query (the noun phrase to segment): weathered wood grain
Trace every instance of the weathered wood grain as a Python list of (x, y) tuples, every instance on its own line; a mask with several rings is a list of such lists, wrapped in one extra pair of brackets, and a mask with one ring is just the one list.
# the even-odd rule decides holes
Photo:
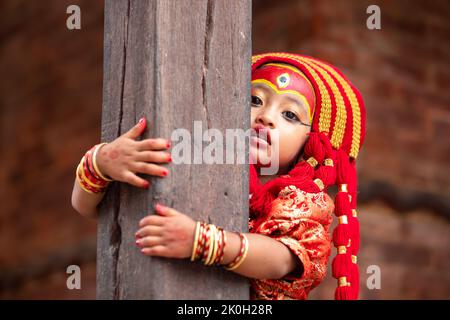
[[(216, 128), (225, 133), (225, 129), (248, 128), (250, 119), (249, 104), (250, 84), (251, 28), (251, 0), (156, 0), (152, 1), (106, 0), (105, 5), (104, 71), (104, 87), (102, 125), (102, 141), (111, 141), (128, 130), (140, 117), (146, 116), (149, 126), (143, 138), (162, 137), (170, 139), (172, 131), (177, 128), (185, 128), (192, 132), (195, 121), (202, 121), (203, 129)], [(97, 269), (97, 298), (102, 299), (248, 299), (248, 280), (219, 268), (207, 268), (198, 263), (171, 259), (143, 257), (134, 244), (134, 234), (141, 218), (151, 213), (155, 201), (160, 201), (199, 220), (204, 220), (234, 231), (247, 230), (248, 216), (248, 170), (246, 165), (170, 164), (170, 176), (164, 179), (147, 177), (153, 183), (149, 191), (143, 191), (129, 185), (114, 183), (102, 203), (98, 225)]]

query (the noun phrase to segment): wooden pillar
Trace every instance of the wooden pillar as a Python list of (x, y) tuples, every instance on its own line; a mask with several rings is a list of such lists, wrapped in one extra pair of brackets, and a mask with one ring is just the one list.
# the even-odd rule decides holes
[[(225, 135), (225, 129), (249, 128), (250, 63), (251, 57), (251, 0), (156, 0), (150, 1), (134, 0), (105, 0), (104, 79), (102, 126), (102, 141), (111, 141), (125, 132), (144, 115), (148, 121), (148, 128), (143, 138), (157, 137), (170, 138), (174, 128), (185, 128), (193, 135), (194, 121), (201, 121), (203, 130), (217, 128)], [(98, 226), (97, 272), (97, 298), (102, 299), (249, 299), (249, 282), (244, 278), (220, 268), (209, 267), (183, 260), (144, 257), (135, 246), (134, 234), (142, 217), (153, 212), (154, 202), (159, 201), (199, 220), (210, 222), (229, 230), (246, 231), (248, 220), (248, 166), (240, 164), (171, 164), (169, 178), (151, 178), (152, 185), (149, 190), (142, 190), (126, 184), (113, 183), (101, 205)]]

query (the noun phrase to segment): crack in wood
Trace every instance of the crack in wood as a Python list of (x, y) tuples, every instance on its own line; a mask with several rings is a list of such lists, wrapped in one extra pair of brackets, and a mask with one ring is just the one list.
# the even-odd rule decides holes
[(204, 52), (202, 71), (202, 81), (201, 79), (202, 87), (202, 101), (206, 119), (208, 129), (212, 128), (211, 127), (211, 122), (208, 108), (206, 86), (207, 76), (209, 69), (209, 58), (210, 54), (211, 40), (213, 32), (214, 22), (213, 16), (214, 16), (214, 0), (208, 0), (207, 5), (205, 29)]
[[(113, 229), (111, 235), (111, 241), (113, 248), (113, 273), (114, 299), (121, 299), (120, 284), (120, 274), (118, 266), (122, 239), (122, 229), (120, 221), (120, 217), (121, 201), (120, 197), (121, 191), (121, 185), (118, 183), (115, 199), (114, 208)], [(126, 76), (127, 50), (129, 31), (130, 9), (130, 0), (127, 0), (127, 11), (125, 19), (123, 50), (122, 75), (121, 80), (120, 107), (119, 122), (117, 135), (118, 137), (122, 134), (124, 103), (124, 96)]]

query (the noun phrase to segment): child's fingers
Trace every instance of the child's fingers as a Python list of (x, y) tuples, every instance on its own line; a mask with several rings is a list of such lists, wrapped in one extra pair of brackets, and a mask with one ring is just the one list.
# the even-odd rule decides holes
[(142, 151), (137, 153), (136, 158), (137, 161), (147, 162), (158, 163), (167, 163), (171, 162), (172, 158), (171, 159), (171, 154), (166, 152), (160, 151)]
[(149, 225), (147, 225), (137, 231), (135, 234), (136, 237), (141, 238), (148, 236), (160, 236), (163, 234), (163, 230), (161, 226)]
[(162, 216), (172, 216), (177, 214), (177, 211), (169, 207), (164, 206), (158, 203), (157, 203), (155, 207), (156, 213)]
[(124, 174), (123, 182), (125, 182), (137, 187), (141, 188), (148, 189), (151, 183), (146, 180), (137, 176), (137, 175), (133, 173), (128, 171), (128, 172)]
[(146, 127), (146, 120), (145, 118), (141, 118), (138, 123), (134, 126), (127, 132), (122, 136), (135, 140), (143, 133)]
[(131, 169), (138, 173), (141, 173), (154, 176), (165, 177), (169, 174), (169, 170), (168, 169), (158, 165), (150, 163), (142, 162), (137, 162), (132, 164), (131, 165)]
[(168, 140), (160, 138), (155, 138), (157, 139), (146, 139), (138, 142), (137, 145), (137, 151), (156, 150), (164, 150), (169, 148), (170, 147), (170, 143)]
[(156, 215), (149, 215), (140, 220), (139, 225), (141, 228), (147, 225), (163, 226), (165, 223), (166, 219), (163, 217)]
[(160, 245), (152, 247), (150, 247), (142, 248), (141, 253), (147, 256), (153, 256), (170, 257), (170, 253), (167, 247)]
[(162, 237), (156, 236), (149, 236), (136, 240), (136, 245), (140, 246), (142, 248), (147, 247), (151, 247), (164, 244)]

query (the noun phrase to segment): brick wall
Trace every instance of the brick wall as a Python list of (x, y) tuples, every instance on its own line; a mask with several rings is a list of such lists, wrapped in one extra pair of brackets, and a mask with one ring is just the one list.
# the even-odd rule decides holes
[[(83, 151), (100, 139), (100, 116), (102, 99), (103, 1), (1, 1), (0, 10), (3, 14), (0, 20), (0, 73), (4, 76), (0, 88), (0, 115), (1, 127), (0, 152), (2, 156), (0, 174), (0, 298), (95, 298), (95, 258), (96, 222), (83, 219), (72, 209), (70, 199), (74, 178), (74, 171)], [(69, 264), (87, 265), (82, 270), (82, 291), (70, 291), (65, 288), (66, 269)], [(77, 3), (82, 9), (82, 30), (70, 32), (66, 27), (66, 7)]]
[[(450, 165), (450, 107), (449, 72), (450, 44), (448, 40), (450, 3), (446, 1), (374, 1), (290, 0), (286, 1), (254, 0), (253, 45), (254, 54), (269, 51), (292, 51), (321, 58), (338, 66), (362, 92), (367, 107), (367, 137), (358, 161), (360, 185), (360, 213), (362, 238), (359, 260), (361, 269), (361, 298), (374, 299), (415, 299), (450, 298), (449, 250), (450, 242)], [(381, 10), (381, 30), (367, 30), (366, 25), (366, 8), (373, 3), (379, 5)], [(380, 265), (382, 277), (381, 290), (368, 290), (365, 284), (367, 277), (366, 270), (369, 265)], [(335, 282), (329, 272), (326, 282), (312, 293), (311, 298), (331, 298)]]
[[(287, 51), (300, 52), (330, 61), (342, 69), (363, 93), (367, 108), (367, 138), (358, 162), (360, 181), (360, 213), (362, 236), (360, 260), (362, 285), (361, 297), (369, 299), (415, 299), (450, 298), (449, 256), (450, 171), (448, 163), (450, 152), (449, 70), (450, 45), (448, 39), (450, 6), (447, 1), (407, 1), (255, 0), (253, 22), (254, 53), (269, 51)], [(96, 222), (80, 218), (69, 204), (75, 166), (85, 150), (99, 140), (102, 94), (103, 2), (54, 0), (40, 2), (3, 0), (0, 4), (0, 11), (6, 14), (0, 21), (0, 71), (3, 77), (0, 88), (1, 153), (0, 184), (0, 298), (31, 298), (87, 299), (95, 297), (95, 262)], [(377, 4), (381, 7), (382, 29), (376, 32), (365, 29), (366, 9), (369, 4)], [(67, 5), (79, 4), (82, 11), (82, 30), (68, 31), (65, 25)], [(67, 290), (65, 286), (67, 265), (78, 264), (82, 269), (82, 290)], [(366, 267), (377, 264), (381, 269), (381, 290), (369, 290), (365, 287)], [(326, 281), (312, 293), (311, 298), (332, 298), (335, 282), (328, 274)]]

